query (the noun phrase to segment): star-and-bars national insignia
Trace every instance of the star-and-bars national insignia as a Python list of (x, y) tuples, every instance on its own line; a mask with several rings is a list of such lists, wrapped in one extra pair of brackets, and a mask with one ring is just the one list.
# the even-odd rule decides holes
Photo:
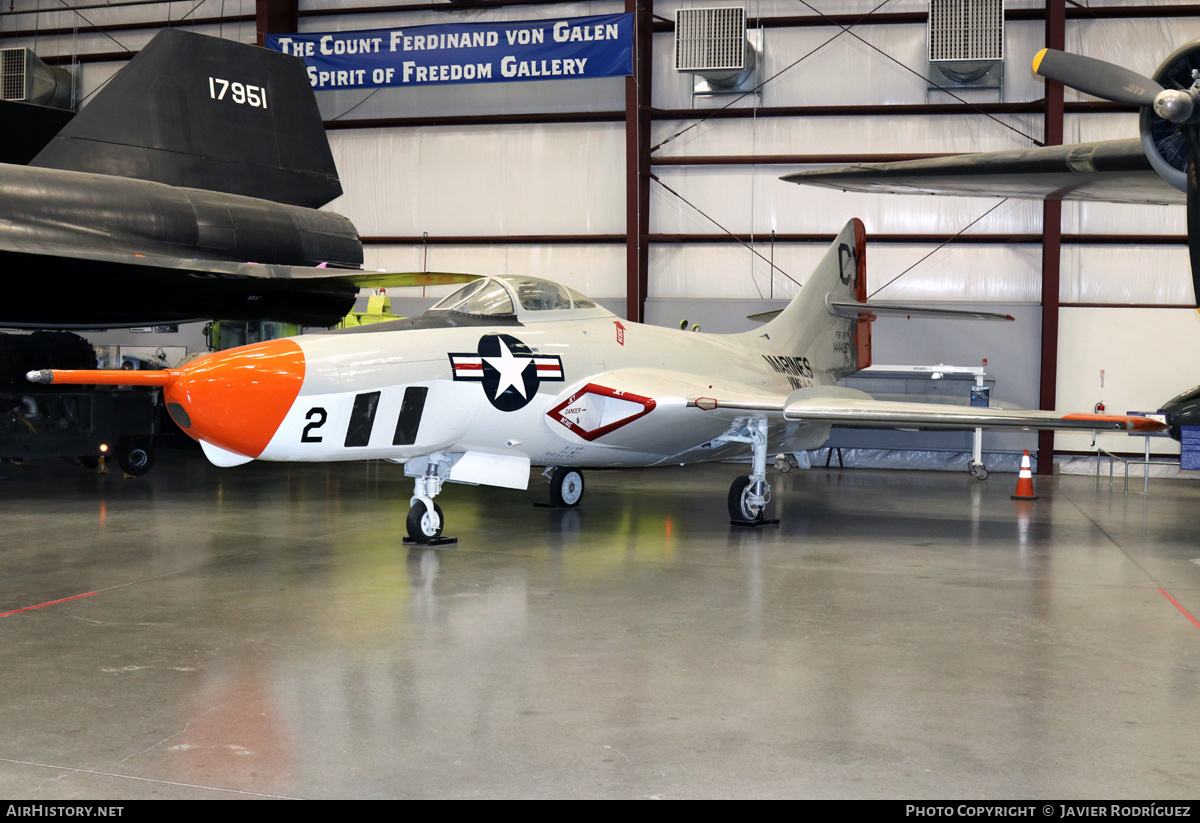
[(489, 334), (480, 337), (477, 353), (449, 353), (454, 381), (481, 381), (486, 397), (493, 406), (502, 411), (515, 411), (530, 403), (542, 381), (561, 382), (565, 380), (560, 356), (554, 355), (535, 355), (527, 345), (514, 337), (504, 334)]

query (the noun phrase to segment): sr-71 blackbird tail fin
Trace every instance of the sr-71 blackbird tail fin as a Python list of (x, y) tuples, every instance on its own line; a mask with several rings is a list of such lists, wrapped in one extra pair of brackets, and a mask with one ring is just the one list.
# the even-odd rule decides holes
[(161, 32), (87, 104), (29, 164), (33, 166), (141, 179), (177, 186), (251, 196), (286, 204), (317, 208), (343, 193), (316, 102), (301, 59), (280, 53), (176, 29)]

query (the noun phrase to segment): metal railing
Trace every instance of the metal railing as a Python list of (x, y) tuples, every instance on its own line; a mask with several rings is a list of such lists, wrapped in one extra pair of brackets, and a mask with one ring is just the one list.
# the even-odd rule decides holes
[(1101, 457), (1109, 457), (1110, 489), (1113, 482), (1115, 463), (1119, 461), (1123, 465), (1124, 475), (1124, 495), (1128, 495), (1129, 466), (1144, 466), (1143, 474), (1144, 478), (1143, 491), (1148, 494), (1148, 484), (1150, 468), (1153, 465), (1176, 465), (1176, 460), (1152, 460), (1150, 454), (1150, 437), (1145, 437), (1145, 450), (1144, 457), (1139, 460), (1124, 458), (1109, 452), (1101, 447), (1097, 447), (1096, 478), (1100, 479)]

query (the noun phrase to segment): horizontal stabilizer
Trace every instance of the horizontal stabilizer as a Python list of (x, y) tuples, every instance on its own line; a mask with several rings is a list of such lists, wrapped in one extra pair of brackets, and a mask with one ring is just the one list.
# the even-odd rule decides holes
[[(944, 319), (989, 320), (1011, 321), (1015, 319), (1009, 314), (972, 310), (937, 308), (902, 304), (871, 302), (861, 302), (834, 298), (831, 296), (827, 301), (828, 313), (838, 316), (856, 319), (861, 315), (917, 317)], [(778, 316), (782, 309), (748, 315), (748, 319), (760, 322), (766, 322)]]
[(1011, 315), (993, 312), (944, 308), (934, 308), (902, 304), (871, 302), (863, 302), (835, 299), (831, 297), (827, 302), (829, 310), (832, 314), (845, 317), (856, 318), (864, 312), (878, 316), (922, 317), (948, 319), (988, 320), (1014, 321)]

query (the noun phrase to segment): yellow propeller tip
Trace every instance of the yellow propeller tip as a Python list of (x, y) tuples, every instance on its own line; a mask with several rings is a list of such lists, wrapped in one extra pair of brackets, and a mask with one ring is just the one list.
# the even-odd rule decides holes
[(1035, 55), (1032, 66), (1034, 73), (1038, 73), (1039, 66), (1048, 49), (1044, 48)]

